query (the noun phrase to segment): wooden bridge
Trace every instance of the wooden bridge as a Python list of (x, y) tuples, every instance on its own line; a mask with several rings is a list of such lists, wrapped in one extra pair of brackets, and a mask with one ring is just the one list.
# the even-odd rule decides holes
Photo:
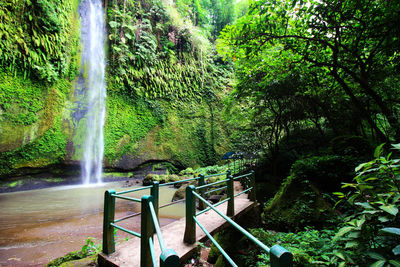
[[(237, 229), (270, 254), (271, 258), (271, 267), (292, 266), (292, 254), (283, 248), (277, 245), (270, 248), (262, 243), (235, 222), (239, 218), (243, 216), (258, 205), (255, 199), (255, 185), (254, 172), (234, 177), (228, 173), (206, 176), (201, 175), (187, 180), (198, 181), (198, 187), (191, 185), (186, 188), (186, 214), (184, 218), (160, 228), (157, 217), (158, 211), (158, 183), (143, 188), (151, 188), (151, 196), (145, 196), (140, 200), (121, 195), (140, 190), (140, 188), (117, 193), (113, 191), (106, 191), (105, 202), (103, 238), (103, 251), (98, 258), (99, 266), (139, 266), (143, 267), (152, 266), (180, 266), (188, 260), (197, 249), (197, 242), (208, 238), (213, 242), (232, 266), (237, 266), (213, 238), (212, 234), (229, 225)], [(114, 220), (115, 197), (142, 203), (141, 233), (136, 233), (119, 226), (115, 223), (130, 217)], [(114, 236), (114, 227), (138, 237), (125, 242), (115, 247)], [(204, 196), (213, 192), (219, 192), (226, 189), (228, 198), (213, 205), (204, 200)], [(224, 180), (206, 184), (206, 178), (222, 175), (227, 175)], [(199, 209), (196, 209), (196, 197), (199, 201)], [(226, 186), (214, 188), (225, 182)], [(162, 186), (174, 184), (178, 182), (160, 185)], [(204, 190), (212, 188), (208, 192)], [(244, 182), (239, 180), (247, 179)]]

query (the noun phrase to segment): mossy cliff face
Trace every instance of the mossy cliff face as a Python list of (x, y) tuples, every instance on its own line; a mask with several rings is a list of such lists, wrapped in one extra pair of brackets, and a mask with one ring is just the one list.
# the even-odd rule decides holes
[(149, 160), (166, 160), (182, 166), (191, 166), (213, 164), (218, 160), (218, 156), (227, 150), (229, 141), (226, 137), (224, 124), (218, 113), (212, 115), (207, 103), (182, 103), (174, 107), (169, 101), (147, 102), (141, 100), (136, 102), (116, 96), (110, 96), (107, 102), (107, 112), (105, 134), (105, 166), (126, 169), (131, 169)]
[[(151, 1), (141, 7), (130, 1), (126, 7), (123, 21), (114, 21), (123, 2), (108, 1), (108, 30), (111, 34), (108, 47), (110, 64), (107, 75), (107, 94), (104, 165), (111, 168), (132, 169), (149, 160), (166, 160), (185, 167), (212, 164), (229, 148), (224, 122), (220, 115), (222, 94), (230, 87), (231, 73), (228, 67), (219, 64), (210, 44), (190, 22), (184, 21), (172, 7), (165, 8), (161, 2)], [(5, 2), (0, 5), (0, 17), (23, 30), (15, 32), (15, 37), (2, 44), (8, 46), (0, 54), (0, 176), (4, 177), (54, 165), (78, 165), (82, 156), (85, 131), (85, 118), (76, 119), (75, 114), (81, 97), (75, 92), (79, 61), (79, 30), (78, 1), (74, 0), (29, 2), (20, 0), (13, 7)], [(0, 29), (0, 37), (7, 37), (8, 31)], [(135, 51), (135, 58), (128, 52)], [(29, 8), (34, 9), (21, 16)], [(119, 48), (125, 48), (124, 52), (118, 52)], [(153, 15), (156, 8), (159, 15)], [(175, 14), (172, 21), (170, 14)], [(40, 17), (40, 9), (44, 15)], [(12, 27), (6, 23), (4, 27)], [(141, 61), (142, 55), (147, 57)]]
[(68, 117), (68, 104), (72, 96), (75, 75), (79, 60), (78, 49), (79, 32), (78, 1), (74, 0), (50, 1), (2, 1), (0, 5), (0, 18), (2, 22), (0, 29), (0, 162), (0, 176), (12, 174), (23, 168), (36, 168), (64, 162), (67, 157), (68, 138), (72, 132)]

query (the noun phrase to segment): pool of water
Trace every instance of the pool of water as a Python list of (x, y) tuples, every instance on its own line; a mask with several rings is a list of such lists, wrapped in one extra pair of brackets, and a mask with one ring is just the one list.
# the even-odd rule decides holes
[[(128, 190), (121, 187), (123, 182), (113, 182), (89, 187), (75, 186), (65, 186), (36, 190), (0, 194), (0, 266), (43, 266), (53, 259), (72, 251), (80, 250), (88, 237), (95, 237), (97, 243), (101, 243), (103, 215), (104, 190), (111, 189), (118, 191)], [(176, 204), (160, 210), (160, 224), (165, 225), (184, 216), (184, 204)], [(128, 201), (116, 199), (116, 219), (132, 214), (140, 210), (140, 204)], [(175, 191), (173, 188), (161, 187), (160, 192), (160, 205), (170, 202)], [(135, 231), (140, 231), (140, 216), (119, 223), (119, 225)], [(126, 196), (138, 198), (145, 194), (149, 194), (149, 189), (138, 192), (131, 193)], [(123, 240), (127, 235), (119, 230), (117, 240)]]

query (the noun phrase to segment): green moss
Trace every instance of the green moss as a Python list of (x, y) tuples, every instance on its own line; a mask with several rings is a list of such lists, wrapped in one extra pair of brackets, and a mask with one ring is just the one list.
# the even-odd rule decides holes
[(331, 192), (337, 188), (343, 180), (344, 181), (351, 171), (350, 167), (353, 163), (351, 157), (325, 156), (321, 157), (312, 157), (296, 161), (292, 166), (291, 171), (291, 175), (287, 177), (274, 197), (265, 205), (263, 216), (266, 222), (271, 229), (290, 230), (297, 230), (307, 226), (313, 226), (320, 227), (333, 221), (336, 217), (331, 205), (324, 198), (324, 192)]
[[(4, 66), (9, 71), (15, 75), (20, 75), (25, 78), (28, 77), (46, 82), (51, 83), (63, 78), (72, 79), (75, 77), (77, 69), (76, 59), (79, 36), (79, 21), (77, 9), (79, 0), (65, 0), (57, 1), (53, 0), (43, 1), (31, 1), (18, 0), (14, 1), (0, 1), (0, 19), (3, 23), (0, 29), (0, 36), (2, 36), (2, 41), (0, 44), (0, 66)], [(28, 118), (20, 118), (21, 120), (30, 122)]]
[(43, 180), (46, 182), (53, 183), (57, 183), (62, 182), (65, 180), (61, 178), (47, 178)]
[(8, 187), (12, 188), (17, 186), (22, 185), (23, 181), (19, 180), (21, 181), (16, 181), (9, 184)]
[(124, 153), (128, 153), (132, 154), (136, 149), (137, 142), (145, 136), (158, 122), (157, 118), (151, 112), (144, 102), (140, 101), (135, 102), (131, 99), (122, 96), (117, 94), (111, 94), (107, 99), (107, 113), (105, 129), (105, 157), (111, 161), (120, 158)]
[(66, 153), (66, 149), (67, 138), (66, 134), (62, 130), (60, 119), (54, 126), (54, 127), (45, 132), (44, 135), (25, 145), (15, 150), (7, 152), (0, 153), (0, 175), (4, 175), (11, 172), (15, 169), (26, 167), (41, 167), (60, 162), (64, 159)]
[[(229, 255), (233, 252), (235, 251), (235, 246), (238, 241), (238, 236), (236, 231), (229, 229), (227, 229), (217, 233), (213, 236), (214, 238), (217, 242), (228, 254)], [(217, 264), (218, 261), (220, 256), (224, 257), (222, 255), (218, 248), (213, 244), (212, 245), (209, 254), (208, 258), (208, 262)], [(220, 266), (224, 266), (223, 258), (222, 259), (222, 263), (221, 261), (219, 262)]]
[(115, 177), (131, 177), (133, 174), (133, 172), (106, 172), (108, 173), (103, 173), (103, 177), (108, 177), (106, 178), (110, 177), (112, 178)]
[(13, 126), (24, 125), (29, 125), (37, 121), (38, 119), (37, 113), (44, 108), (45, 104), (42, 99), (47, 96), (47, 91), (45, 87), (39, 83), (26, 80), (19, 76), (15, 76), (0, 69), (0, 108), (2, 111), (2, 121), (9, 121)]

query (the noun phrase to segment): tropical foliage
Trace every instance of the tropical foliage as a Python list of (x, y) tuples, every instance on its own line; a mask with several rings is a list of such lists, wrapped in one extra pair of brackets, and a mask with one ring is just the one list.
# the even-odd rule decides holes
[(10, 72), (22, 74), (25, 77), (31, 77), (49, 82), (53, 82), (60, 78), (67, 78), (71, 79), (75, 77), (77, 70), (76, 58), (78, 44), (79, 40), (75, 33), (78, 29), (78, 14), (74, 12), (76, 8), (78, 1), (73, 2), (69, 0), (57, 1), (38, 0), (34, 1), (25, 1), (12, 0), (0, 2), (0, 64), (7, 67)]
[(396, 140), (399, 132), (398, 118), (399, 62), (399, 20), (398, 11), (400, 7), (398, 1), (376, 1), (372, 4), (368, 1), (282, 1), (258, 1), (251, 3), (248, 13), (223, 31), (218, 42), (219, 51), (227, 58), (231, 58), (235, 63), (238, 85), (234, 94), (249, 112), (251, 118), (246, 128), (259, 132), (255, 136), (261, 150), (276, 151), (278, 140), (284, 135), (288, 136), (295, 127), (314, 127), (321, 130), (332, 130), (336, 135), (353, 133), (375, 140)]

